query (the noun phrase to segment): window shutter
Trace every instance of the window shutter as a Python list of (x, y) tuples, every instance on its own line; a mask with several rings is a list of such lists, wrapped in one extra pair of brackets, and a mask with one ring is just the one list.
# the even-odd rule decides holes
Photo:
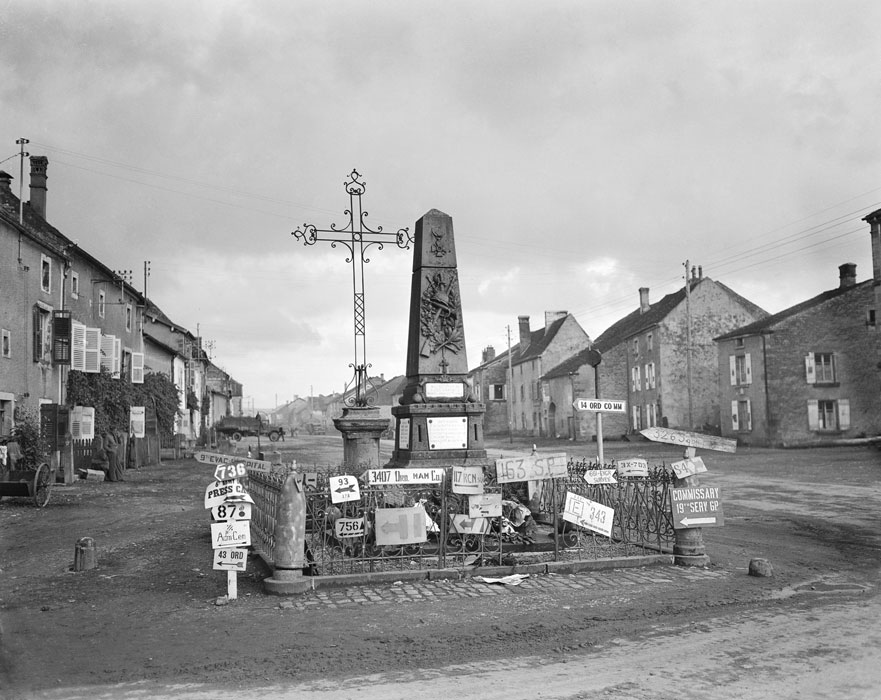
[(144, 382), (144, 353), (131, 353), (132, 361), (132, 370), (131, 379), (132, 383), (141, 384)]
[(100, 372), (101, 364), (101, 330), (98, 328), (93, 328), (87, 327), (85, 334), (85, 350), (84, 371), (90, 373), (96, 373)]
[(641, 377), (640, 366), (634, 367), (635, 375), (635, 390), (638, 391), (640, 390), (641, 382)]
[(71, 361), (71, 316), (69, 311), (63, 310), (57, 310), (53, 313), (52, 336), (52, 351), (54, 363), (58, 365), (69, 365)]
[(808, 400), (807, 405), (809, 429), (812, 430), (819, 430), (819, 425), (818, 400)]
[(40, 316), (41, 313), (39, 307), (35, 306), (32, 313), (33, 331), (32, 341), (33, 351), (33, 362), (39, 362), (42, 355), (42, 344)]
[(738, 407), (738, 401), (734, 399), (731, 403), (731, 411), (732, 427), (735, 431), (739, 430)]
[(86, 326), (73, 321), (71, 331), (72, 337), (71, 360), (71, 369), (81, 371), (85, 371), (85, 342)]
[(849, 399), (838, 399), (838, 412), (839, 428), (842, 430), (848, 430), (850, 427), (850, 414)]
[(100, 367), (107, 370), (109, 373), (113, 374), (114, 358), (115, 336), (111, 335), (102, 335), (100, 341)]
[(805, 361), (806, 379), (807, 383), (812, 385), (816, 383), (815, 358), (813, 353), (808, 353), (805, 357)]
[(655, 369), (655, 365), (653, 362), (650, 364), (651, 370), (651, 387), (653, 390), (656, 386)]
[(113, 378), (119, 378), (121, 375), (121, 338), (116, 338), (114, 342), (113, 355), (113, 366), (111, 371)]
[(734, 387), (737, 383), (736, 372), (736, 356), (732, 355), (729, 358), (730, 380), (730, 385)]
[(649, 366), (647, 363), (644, 367), (645, 379), (645, 388), (646, 390), (650, 389), (650, 383)]
[(94, 407), (82, 407), (82, 417), (81, 421), (82, 439), (92, 440), (95, 436), (95, 411)]
[(747, 423), (746, 430), (751, 432), (752, 428), (751, 406), (751, 402), (748, 398), (745, 402), (746, 408), (746, 417)]
[(746, 380), (746, 384), (752, 384), (751, 361), (751, 356), (748, 352), (745, 356), (745, 366)]

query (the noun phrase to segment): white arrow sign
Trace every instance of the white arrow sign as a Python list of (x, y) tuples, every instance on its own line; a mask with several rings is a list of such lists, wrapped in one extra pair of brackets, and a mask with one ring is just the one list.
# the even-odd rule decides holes
[(714, 515), (714, 517), (694, 518), (687, 518), (689, 517), (682, 518), (681, 522), (686, 528), (699, 525), (708, 525), (717, 523), (717, 519)]

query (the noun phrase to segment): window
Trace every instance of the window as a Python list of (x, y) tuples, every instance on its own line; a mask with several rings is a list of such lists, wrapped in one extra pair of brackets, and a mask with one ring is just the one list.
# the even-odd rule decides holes
[(649, 363), (644, 366), (645, 378), (645, 389), (647, 390), (655, 388), (655, 368), (654, 363)]
[(808, 353), (805, 358), (806, 381), (810, 384), (836, 384), (836, 358), (835, 353)]
[(731, 412), (732, 426), (733, 430), (740, 432), (748, 432), (752, 430), (751, 413), (751, 405), (750, 400), (735, 400), (731, 402)]
[(144, 381), (144, 353), (139, 353), (133, 352), (131, 355), (131, 382), (135, 384), (142, 384)]
[(639, 366), (631, 367), (631, 390), (634, 392), (638, 392), (640, 389), (641, 379), (641, 375)]
[(92, 373), (100, 372), (101, 362), (101, 341), (102, 337), (100, 329), (88, 327), (73, 321), (71, 331), (71, 369)]
[(745, 339), (741, 337), (742, 338), (736, 338), (734, 341), (734, 347), (737, 349), (741, 349), (745, 347)]
[(843, 431), (850, 428), (850, 420), (849, 399), (834, 400), (830, 399), (808, 400), (808, 421), (810, 430), (823, 432), (836, 431)]
[(132, 304), (126, 304), (125, 313), (125, 327), (127, 332), (131, 332), (132, 328)]
[(730, 382), (732, 386), (746, 385), (750, 385), (752, 380), (751, 369), (751, 356), (749, 352), (743, 355), (735, 355), (729, 356)]
[(37, 304), (33, 310), (33, 362), (41, 362), (50, 363), (52, 354), (51, 311)]
[(639, 355), (639, 347), (638, 338), (634, 338), (633, 343), (633, 355), (636, 357), (640, 356)]
[(7, 358), (11, 358), (11, 335), (9, 330), (3, 329), (0, 332), (0, 356)]
[(653, 427), (657, 425), (657, 417), (656, 406), (653, 402), (652, 404), (646, 404), (647, 427)]
[(492, 384), (491, 387), (491, 400), (505, 400), (505, 394), (506, 384)]
[(525, 399), (525, 389), (524, 385), (521, 384), (520, 389), (520, 399), (522, 403)]
[(46, 293), (51, 293), (51, 274), (52, 270), (51, 259), (41, 253), (41, 290)]
[(866, 325), (869, 327), (874, 328), (876, 324), (876, 313), (874, 308), (870, 308), (866, 310)]
[(647, 351), (652, 353), (653, 349), (653, 335), (654, 334), (650, 333), (647, 336)]
[(634, 405), (631, 407), (632, 417), (632, 427), (634, 431), (638, 431), (642, 429), (641, 418), (641, 411), (640, 406)]
[(71, 272), (71, 297), (74, 299), (78, 299), (79, 295), (79, 276), (77, 272)]
[(104, 290), (98, 292), (98, 313), (99, 317), (103, 318), (105, 317), (106, 303), (106, 296)]
[(67, 310), (57, 310), (53, 312), (52, 331), (52, 356), (53, 362), (57, 365), (69, 365), (71, 361), (71, 312)]

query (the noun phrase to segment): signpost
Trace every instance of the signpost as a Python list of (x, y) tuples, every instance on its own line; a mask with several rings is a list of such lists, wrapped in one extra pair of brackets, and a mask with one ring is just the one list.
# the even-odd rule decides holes
[[(237, 460), (231, 464), (229, 457), (207, 453), (197, 453), (200, 462), (217, 465), (214, 474), (215, 480), (208, 485), (204, 499), (204, 507), (210, 511), (214, 522), (211, 523), (211, 540), (214, 551), (213, 569), (227, 571), (227, 599), (233, 600), (237, 599), (237, 572), (247, 570), (247, 547), (251, 544), (250, 531), (251, 507), (254, 501), (237, 479), (248, 476), (245, 463), (254, 460)], [(216, 457), (224, 457), (226, 461), (213, 459)]]
[(736, 440), (715, 436), (665, 428), (653, 427), (639, 431), (649, 440), (677, 445), (685, 447), (700, 448), (732, 453), (736, 451)]
[(568, 474), (568, 458), (566, 453), (555, 453), (551, 454), (538, 454), (519, 457), (496, 459), (497, 483), (503, 483), (530, 481), (538, 481), (549, 479), (565, 478)]
[(602, 399), (588, 399), (580, 398), (573, 401), (573, 406), (576, 410), (585, 411), (623, 413), (627, 413), (627, 408), (626, 401)]

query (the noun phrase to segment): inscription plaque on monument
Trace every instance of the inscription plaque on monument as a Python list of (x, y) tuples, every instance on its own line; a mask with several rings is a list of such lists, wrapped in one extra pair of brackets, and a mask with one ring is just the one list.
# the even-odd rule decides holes
[(429, 442), (429, 449), (433, 450), (452, 449), (467, 449), (467, 417), (435, 417), (427, 419)]
[(425, 395), (427, 399), (440, 398), (454, 398), (463, 399), (465, 395), (466, 384), (462, 382), (427, 382), (425, 385)]

